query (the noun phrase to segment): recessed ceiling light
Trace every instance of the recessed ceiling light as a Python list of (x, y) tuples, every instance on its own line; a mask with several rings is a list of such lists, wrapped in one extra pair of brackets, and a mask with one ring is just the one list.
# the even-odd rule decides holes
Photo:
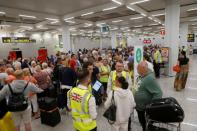
[(85, 26), (83, 27), (89, 27), (93, 25), (94, 24), (89, 23), (85, 23)]
[(151, 0), (142, 0), (138, 1), (130, 3), (130, 5), (133, 5), (142, 3), (150, 1)]
[(127, 6), (127, 8), (133, 11), (134, 11), (136, 10), (131, 7)]
[(0, 11), (0, 14), (7, 14), (4, 12)]
[(138, 25), (140, 26), (133, 26), (136, 28), (143, 27), (143, 25)]
[(122, 22), (124, 20), (114, 20), (116, 21), (111, 21), (114, 23)]
[(45, 18), (45, 19), (53, 21), (58, 21), (58, 19), (52, 18)]
[(90, 15), (95, 13), (93, 12), (89, 12), (84, 14), (80, 15), (82, 16), (85, 16)]
[(31, 18), (35, 19), (37, 17), (33, 16), (20, 14), (20, 15), (18, 16), (27, 18)]
[(75, 24), (76, 22), (75, 21), (71, 21), (68, 20), (64, 22)]
[(148, 16), (146, 14), (142, 13), (140, 14), (143, 16)]
[(115, 6), (113, 7), (111, 7), (103, 9), (103, 11), (105, 11), (112, 10), (118, 8)]
[(64, 21), (74, 19), (74, 17), (70, 17), (68, 18), (63, 19), (66, 20)]
[(30, 30), (33, 29), (31, 26), (20, 26), (18, 27), (25, 28), (26, 28)]
[(0, 25), (1, 26), (6, 27), (10, 27), (12, 25), (2, 24), (4, 25)]
[(162, 16), (166, 14), (154, 14), (156, 15), (151, 15), (155, 17), (158, 16)]
[(186, 10), (188, 11), (192, 11), (197, 10), (197, 8), (193, 8), (191, 9)]
[(60, 21), (55, 21), (51, 22), (51, 24), (55, 24), (59, 22)]
[(130, 18), (130, 20), (142, 19), (144, 17), (133, 17), (135, 18)]
[(197, 21), (197, 19), (191, 19), (193, 20), (189, 20), (192, 21)]
[(122, 3), (120, 1), (116, 0), (112, 0), (113, 2), (117, 4), (122, 5)]

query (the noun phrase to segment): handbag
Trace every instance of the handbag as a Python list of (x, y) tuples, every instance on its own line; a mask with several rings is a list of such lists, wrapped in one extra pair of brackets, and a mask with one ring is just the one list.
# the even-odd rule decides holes
[(114, 91), (113, 91), (111, 103), (112, 103), (110, 107), (107, 109), (103, 115), (108, 121), (110, 124), (114, 124), (116, 120), (116, 112), (117, 108), (115, 104), (114, 95)]
[(173, 72), (174, 71), (178, 73), (182, 70), (181, 69), (179, 65), (175, 65), (173, 68)]

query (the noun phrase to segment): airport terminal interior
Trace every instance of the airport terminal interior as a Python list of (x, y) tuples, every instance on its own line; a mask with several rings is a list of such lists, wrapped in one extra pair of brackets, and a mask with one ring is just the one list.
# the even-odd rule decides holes
[[(4, 107), (2, 103), (0, 105), (0, 131), (100, 131), (197, 131), (197, 70), (196, 66), (197, 62), (197, 0), (0, 0), (0, 102), (5, 100), (5, 107), (7, 111), (3, 115)], [(127, 91), (126, 94), (131, 92), (132, 104), (131, 116), (127, 118), (121, 112), (123, 109), (128, 114), (130, 109), (126, 108), (129, 104), (120, 97), (119, 101), (123, 107), (116, 105), (116, 119), (112, 125), (107, 118), (102, 115), (107, 111), (106, 104), (109, 100), (110, 94), (108, 90), (116, 92), (116, 86), (120, 86), (117, 90)], [(25, 110), (15, 111), (7, 109), (11, 100), (11, 92), (8, 85), (14, 86), (22, 81), (27, 81), (29, 87), (29, 81), (33, 83), (31, 89), (26, 90), (33, 91), (28, 93), (24, 91), (24, 95), (28, 97), (28, 106)], [(42, 101), (48, 98), (55, 101), (56, 105), (48, 110), (42, 109), (44, 106), (51, 107)], [(83, 95), (80, 87), (86, 83), (87, 76), (84, 76), (86, 71), (88, 71), (89, 84), (85, 88), (89, 95)], [(152, 118), (148, 111), (154, 108), (150, 106), (155, 106), (152, 115), (158, 110), (157, 119)], [(153, 104), (159, 97), (162, 105)], [(140, 114), (144, 118), (145, 124), (140, 119)], [(125, 83), (121, 84), (120, 78), (124, 79)], [(29, 110), (30, 121), (28, 123), (28, 108)], [(122, 87), (127, 83), (127, 90)], [(122, 122), (119, 118), (128, 119)], [(178, 102), (174, 101), (169, 97), (175, 98)], [(92, 63), (92, 73), (89, 69)], [(72, 94), (74, 88), (77, 87), (76, 91)], [(24, 80), (21, 80), (20, 76), (24, 76)], [(168, 103), (171, 99), (173, 104)], [(88, 124), (87, 119), (92, 121)], [(33, 82), (30, 77), (36, 80)], [(120, 77), (116, 73), (120, 72)], [(165, 102), (163, 98), (168, 98)], [(148, 125), (143, 128), (143, 124)], [(91, 91), (88, 90), (90, 85)]]

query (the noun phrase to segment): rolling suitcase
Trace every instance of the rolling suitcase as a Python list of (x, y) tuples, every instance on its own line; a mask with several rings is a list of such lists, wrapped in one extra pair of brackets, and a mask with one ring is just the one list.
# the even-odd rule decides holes
[(53, 127), (60, 123), (61, 119), (60, 112), (59, 114), (59, 110), (57, 107), (52, 110), (48, 111), (40, 109), (41, 123), (44, 124), (48, 125), (52, 127)]
[(38, 100), (39, 108), (43, 110), (49, 111), (55, 109), (57, 106), (57, 100), (54, 98), (46, 97), (42, 97), (44, 98), (39, 98)]
[(38, 101), (40, 110), (41, 115), (40, 113), (41, 119), (41, 123), (44, 124), (54, 127), (55, 126), (59, 123), (60, 123), (61, 119), (61, 118), (58, 107), (57, 106), (57, 100), (54, 98), (46, 97), (42, 97), (44, 98), (40, 98)]
[(146, 115), (147, 115), (149, 119), (156, 121), (162, 122), (165, 123), (182, 122), (184, 118), (184, 112), (180, 105), (178, 103), (176, 99), (171, 97), (167, 98), (163, 98), (154, 100), (148, 105), (147, 104), (146, 111)]

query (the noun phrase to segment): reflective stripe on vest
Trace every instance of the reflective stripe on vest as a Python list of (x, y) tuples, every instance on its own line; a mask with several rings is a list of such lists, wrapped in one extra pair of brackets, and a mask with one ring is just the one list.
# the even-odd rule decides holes
[[(115, 88), (116, 75), (117, 75), (116, 71), (113, 71), (112, 74), (112, 89), (113, 91), (116, 87)], [(127, 79), (127, 73), (125, 71), (121, 71), (123, 72), (121, 73), (124, 78)]]
[(72, 115), (74, 127), (77, 130), (84, 131), (88, 131), (94, 129), (96, 126), (96, 121), (91, 119), (91, 116), (89, 114), (89, 109), (88, 111), (89, 103), (89, 99), (90, 99), (92, 95), (91, 94), (88, 90), (84, 90), (76, 87), (71, 90), (70, 89), (69, 95), (70, 93), (69, 99), (70, 97), (70, 103), (72, 111)]

